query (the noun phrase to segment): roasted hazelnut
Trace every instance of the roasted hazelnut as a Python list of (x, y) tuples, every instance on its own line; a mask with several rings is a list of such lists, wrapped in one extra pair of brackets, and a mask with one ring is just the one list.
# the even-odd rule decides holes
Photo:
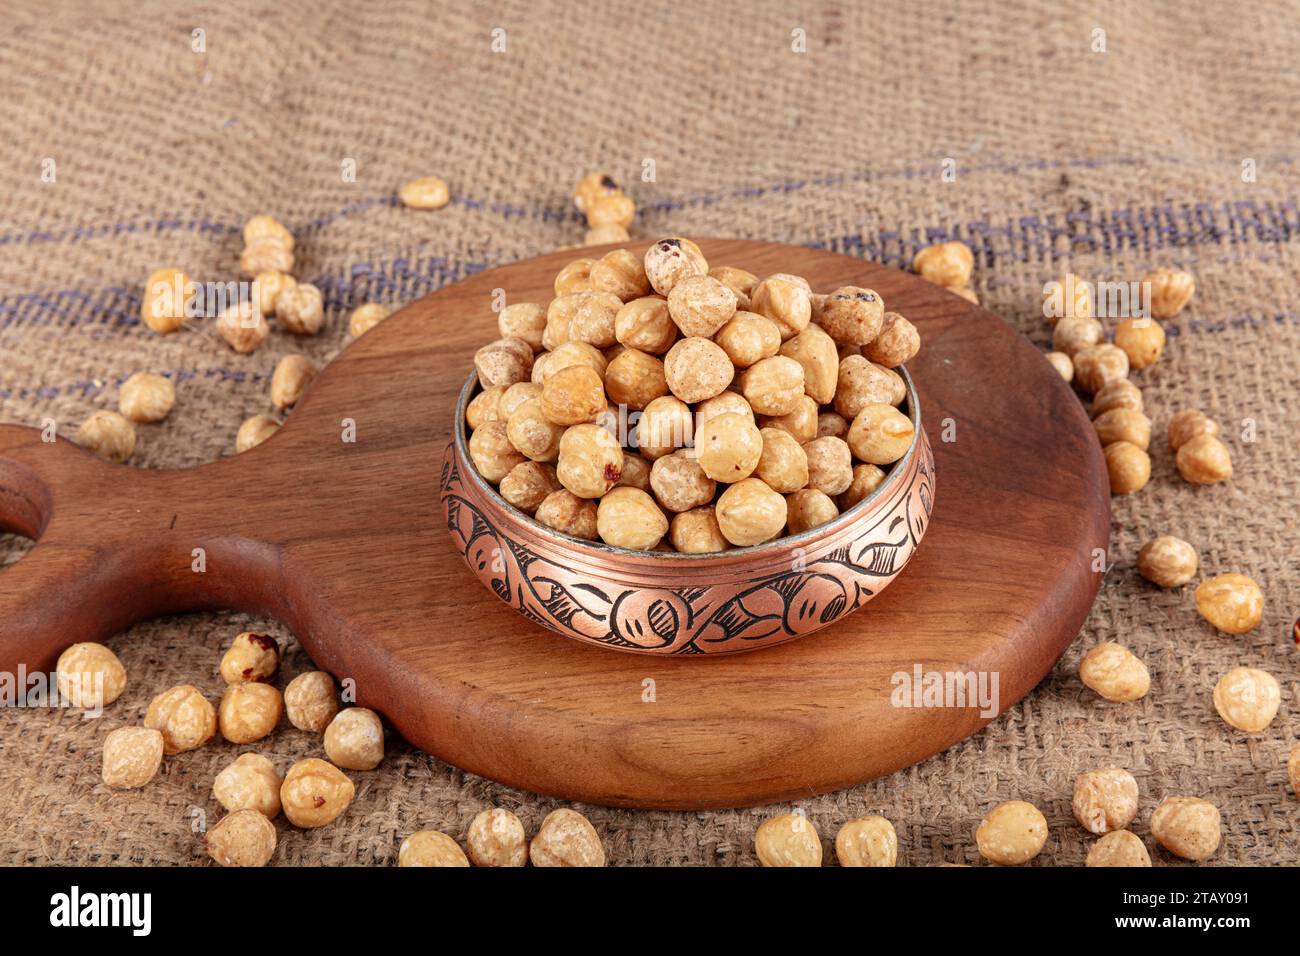
[(291, 250), (295, 247), (294, 237), (288, 228), (275, 218), (269, 215), (260, 214), (249, 218), (245, 223), (242, 230), (242, 235), (245, 245), (250, 245), (260, 240), (269, 239), (277, 242)]
[(1037, 856), (1045, 844), (1048, 833), (1047, 820), (1036, 807), (1024, 801), (1013, 800), (999, 804), (986, 814), (976, 830), (976, 843), (981, 855), (992, 862), (1004, 865), (1020, 865)]
[(533, 350), (523, 339), (506, 339), (497, 340), (482, 347), (475, 353), (474, 362), (481, 385), (484, 389), (496, 386), (508, 386), (529, 380), (533, 361)]
[(1151, 833), (1166, 850), (1180, 857), (1195, 861), (1207, 859), (1217, 850), (1221, 840), (1221, 818), (1218, 808), (1208, 801), (1196, 797), (1168, 797), (1157, 806), (1151, 817)]
[(257, 239), (245, 246), (240, 255), (240, 269), (243, 274), (255, 276), (269, 272), (291, 273), (295, 262), (292, 246), (287, 246), (275, 238), (270, 236)]
[(612, 293), (590, 291), (577, 293), (567, 299), (571, 302), (565, 334), (564, 341), (585, 342), (598, 349), (604, 349), (616, 344), (616, 318), (623, 305), (622, 300)]
[(960, 241), (949, 241), (924, 247), (916, 253), (912, 262), (912, 268), (926, 280), (947, 287), (960, 287), (968, 285), (972, 274), (973, 264), (973, 254), (969, 247)]
[(253, 352), (263, 343), (269, 334), (269, 327), (265, 318), (256, 312), (251, 302), (245, 301), (230, 305), (219, 314), (215, 324), (216, 330), (223, 340), (237, 353), (246, 354)]
[(298, 335), (314, 335), (320, 331), (324, 322), (324, 304), (322, 291), (310, 283), (299, 283), (291, 288), (287, 288), (278, 295), (276, 301), (275, 315), (279, 323), (285, 330)]
[(786, 523), (787, 507), (785, 499), (759, 479), (746, 478), (727, 487), (719, 498), (715, 507), (715, 515), (722, 534), (731, 543), (741, 547), (756, 545), (777, 537)]
[(627, 229), (614, 223), (610, 223), (588, 229), (584, 236), (584, 246), (592, 246), (629, 242), (630, 235)]
[(916, 431), (911, 420), (891, 405), (879, 404), (869, 404), (862, 407), (850, 426), (847, 439), (848, 446), (859, 460), (876, 465), (890, 464), (902, 458), (911, 446)]
[(561, 488), (553, 466), (535, 461), (526, 461), (514, 467), (501, 481), (498, 489), (502, 497), (513, 506), (530, 515), (534, 513), (546, 497)]
[(1198, 569), (1198, 556), (1194, 546), (1174, 536), (1160, 535), (1144, 545), (1138, 553), (1136, 563), (1137, 569), (1144, 578), (1164, 588), (1178, 587), (1192, 581)]
[(799, 363), (803, 370), (803, 384), (805, 393), (821, 405), (832, 401), (836, 392), (839, 374), (839, 360), (837, 347), (833, 339), (818, 325), (810, 324), (807, 328), (780, 346), (780, 354), (793, 359)]
[(691, 450), (682, 449), (670, 455), (662, 457), (654, 462), (650, 474), (650, 482), (655, 498), (664, 509), (674, 513), (684, 512), (711, 503), (716, 491), (716, 482), (707, 476)]
[(882, 298), (872, 290), (853, 286), (844, 286), (827, 295), (821, 310), (820, 325), (837, 343), (844, 345), (865, 346), (875, 340), (881, 333), (884, 326), (884, 307)]
[(647, 492), (651, 492), (650, 477), (652, 463), (639, 455), (624, 451), (622, 472), (617, 486), (634, 487)]
[(391, 307), (378, 303), (364, 303), (353, 310), (349, 318), (349, 333), (355, 340), (389, 317), (393, 311)]
[(1202, 435), (1217, 437), (1219, 430), (1218, 423), (1198, 410), (1182, 410), (1171, 416), (1167, 429), (1167, 438), (1170, 449), (1176, 451), (1193, 439)]
[(635, 214), (635, 204), (631, 197), (621, 192), (596, 197), (587, 206), (585, 213), (589, 225), (595, 228), (607, 226), (618, 226), (626, 229), (631, 223)]
[(870, 816), (849, 821), (841, 827), (835, 838), (835, 849), (838, 862), (842, 867), (892, 867), (896, 865), (898, 842), (895, 827), (882, 816)]
[(822, 847), (819, 835), (811, 821), (802, 813), (792, 813), (769, 818), (760, 825), (755, 835), (755, 852), (762, 867), (820, 867), (822, 862)]
[(1237, 667), (1228, 671), (1217, 683), (1213, 692), (1213, 702), (1216, 710), (1224, 721), (1234, 728), (1253, 733), (1264, 729), (1274, 720), (1280, 705), (1280, 688), (1277, 680), (1270, 674), (1260, 669)]
[(118, 657), (107, 646), (92, 642), (73, 643), (61, 653), (56, 664), (56, 683), (60, 696), (75, 708), (99, 709), (117, 700), (125, 689), (127, 675)]
[(765, 428), (769, 427), (784, 430), (802, 444), (818, 437), (817, 430), (819, 415), (818, 405), (815, 400), (805, 394), (798, 398), (792, 411), (787, 414), (778, 416), (762, 416), (759, 420), (760, 427)]
[(498, 483), (513, 468), (527, 458), (513, 446), (509, 439), (506, 425), (499, 421), (490, 421), (484, 423), (471, 434), (468, 447), (471, 459), (478, 473), (486, 480), (494, 484)]
[[(543, 400), (534, 399), (525, 402), (514, 411), (506, 425), (508, 439), (513, 447), (533, 461), (554, 462), (558, 455), (558, 446), (566, 427), (554, 423), (547, 414), (548, 407)], [(587, 368), (575, 367), (562, 371), (561, 376), (570, 372), (578, 372), (593, 375)], [(604, 410), (603, 400), (597, 412)], [(557, 376), (552, 383), (561, 377)]]
[(683, 401), (671, 395), (652, 400), (643, 410), (636, 426), (636, 440), (640, 453), (646, 460), (653, 461), (691, 444), (694, 431), (694, 424), (690, 409)]
[(707, 275), (708, 263), (697, 245), (688, 239), (677, 237), (672, 237), (658, 240), (647, 250), (644, 260), (645, 271), (652, 286), (659, 295), (668, 296), (677, 282), (689, 277)]
[(876, 365), (862, 355), (849, 355), (840, 361), (836, 393), (834, 399), (835, 411), (851, 422), (863, 408), (870, 404), (898, 405), (906, 393), (901, 380), (892, 370)]
[(283, 356), (275, 368), (271, 383), (271, 401), (277, 408), (286, 409), (296, 404), (319, 370), (315, 362), (305, 356), (294, 354)]
[(158, 730), (144, 727), (123, 727), (110, 732), (105, 739), (102, 757), (101, 776), (107, 786), (118, 789), (135, 789), (143, 787), (151, 781), (159, 769), (164, 751), (163, 736)]
[(1062, 378), (1067, 383), (1072, 381), (1074, 376), (1074, 365), (1071, 357), (1063, 352), (1057, 351), (1047, 352), (1045, 357)]
[(497, 807), (479, 812), (471, 822), (466, 839), (469, 859), (476, 867), (524, 867), (528, 861), (528, 843), (523, 825), (515, 814), (503, 808)]
[(1141, 413), (1145, 407), (1141, 389), (1125, 378), (1105, 386), (1094, 395), (1090, 412), (1094, 418), (1108, 411), (1122, 408)]
[(593, 291), (614, 294), (623, 303), (648, 295), (650, 291), (650, 285), (646, 275), (642, 259), (626, 249), (618, 249), (607, 253), (592, 266), (589, 276), (589, 284)]
[(675, 283), (667, 298), (669, 313), (684, 337), (711, 337), (736, 315), (737, 303), (736, 295), (729, 287), (706, 275), (686, 276)]
[(751, 295), (751, 311), (765, 316), (777, 324), (783, 341), (792, 338), (809, 325), (812, 309), (810, 292), (806, 284), (791, 278), (770, 276), (756, 285)]
[(574, 205), (580, 212), (584, 212), (597, 199), (621, 193), (622, 189), (609, 174), (602, 172), (593, 172), (583, 177), (576, 185), (573, 196)]
[(876, 465), (867, 463), (854, 464), (850, 486), (839, 496), (838, 502), (841, 512), (846, 511), (858, 504), (873, 492), (882, 484), (886, 477), (885, 472)]
[(397, 196), (404, 206), (415, 209), (427, 210), (443, 208), (450, 201), (449, 188), (444, 180), (434, 175), (415, 179), (402, 185)]
[(546, 496), (536, 510), (535, 517), (540, 523), (568, 535), (586, 540), (596, 540), (598, 531), (597, 524), (597, 506), (595, 501), (577, 496), (567, 490), (561, 489)]
[(1161, 356), (1167, 336), (1158, 321), (1150, 318), (1131, 318), (1123, 321), (1116, 327), (1114, 338), (1115, 345), (1125, 352), (1128, 357), (1131, 369), (1142, 369), (1153, 365)]
[(574, 366), (585, 366), (596, 372), (603, 380), (609, 362), (600, 351), (588, 343), (570, 341), (562, 344), (551, 352), (537, 356), (536, 362), (544, 362), (544, 372), (539, 383), (544, 385), (551, 377), (567, 368)]
[(874, 363), (890, 368), (894, 368), (911, 360), (919, 351), (921, 343), (919, 332), (911, 322), (898, 313), (888, 312), (884, 314), (880, 332), (875, 339), (863, 346), (863, 354)]
[(494, 386), (479, 392), (468, 404), (466, 408), (466, 422), (472, 430), (479, 428), (483, 424), (490, 421), (506, 421), (509, 417), (503, 414), (500, 405), (500, 400), (508, 390), (506, 386)]
[(468, 867), (470, 864), (465, 854), (453, 838), (441, 832), (425, 830), (413, 833), (403, 841), (399, 848), (398, 867)]
[(701, 425), (712, 418), (729, 413), (741, 414), (755, 420), (753, 410), (746, 399), (736, 391), (725, 391), (713, 398), (705, 401), (696, 406), (695, 413), (697, 425)]
[(166, 418), (175, 403), (175, 390), (171, 381), (163, 376), (151, 373), (140, 372), (128, 377), (119, 390), (119, 409), (122, 415), (134, 422), (145, 423), (156, 423)]
[(666, 300), (656, 296), (635, 299), (624, 304), (617, 314), (615, 321), (615, 334), (618, 342), (628, 348), (640, 350), (655, 355), (664, 355), (676, 340), (679, 331), (670, 314)]
[(217, 774), (213, 786), (213, 795), (228, 812), (252, 809), (273, 820), (281, 811), (280, 792), (283, 780), (271, 761), (265, 756), (250, 752), (243, 754)]
[(1072, 805), (1073, 812), (1080, 825), (1091, 833), (1101, 834), (1126, 828), (1136, 816), (1138, 808), (1138, 785), (1132, 774), (1120, 768), (1106, 768), (1082, 773), (1076, 777)]
[(578, 812), (563, 808), (551, 812), (543, 821), (529, 847), (529, 856), (533, 866), (546, 867), (603, 867), (605, 863), (605, 854), (598, 835), (588, 820)]
[(634, 410), (642, 410), (653, 400), (669, 393), (664, 363), (649, 353), (627, 348), (609, 363), (606, 372), (604, 386), (610, 400)]
[(502, 339), (514, 338), (524, 341), (536, 352), (542, 349), (542, 338), (546, 325), (546, 308), (541, 304), (530, 302), (508, 304), (498, 314), (498, 330)]
[(232, 743), (241, 744), (251, 743), (264, 738), (272, 732), (283, 714), (283, 701), (279, 690), (269, 684), (249, 682), (228, 684), (218, 711), (220, 729), (223, 737)]
[(645, 492), (629, 487), (614, 487), (600, 499), (597, 511), (597, 531), (603, 541), (611, 546), (637, 550), (652, 550), (668, 531), (669, 521), (653, 498)]
[(298, 729), (314, 733), (322, 733), (339, 710), (338, 697), (334, 681), (328, 673), (321, 671), (312, 671), (298, 675), (286, 687), (283, 695), (286, 712), (290, 723)]
[(1129, 372), (1129, 363), (1127, 355), (1120, 348), (1108, 343), (1102, 343), (1081, 350), (1073, 356), (1076, 380), (1080, 387), (1089, 393), (1096, 394), (1109, 384), (1126, 378)]
[(1195, 282), (1193, 277), (1185, 271), (1162, 268), (1151, 271), (1144, 276), (1142, 282), (1149, 286), (1151, 315), (1156, 319), (1170, 318), (1178, 314), (1192, 298), (1195, 290)]
[(759, 280), (754, 274), (739, 268), (728, 266), (718, 266), (710, 269), (708, 275), (721, 282), (733, 291), (737, 298), (739, 310), (749, 310), (751, 292)]
[(1224, 481), (1232, 477), (1233, 469), (1230, 452), (1218, 438), (1208, 434), (1200, 434), (1188, 441), (1179, 448), (1176, 455), (1176, 466), (1181, 476), (1188, 482), (1206, 485)]
[(565, 265), (556, 276), (553, 285), (554, 294), (558, 298), (567, 296), (577, 292), (591, 291), (590, 274), (597, 260), (590, 258), (580, 258)]
[(798, 361), (785, 355), (778, 355), (760, 360), (742, 373), (740, 379), (741, 392), (756, 413), (768, 416), (780, 416), (789, 414), (794, 410), (805, 393), (804, 368)]
[(1196, 588), (1195, 595), (1196, 608), (1203, 618), (1220, 631), (1236, 635), (1244, 634), (1258, 626), (1262, 619), (1264, 600), (1262, 591), (1256, 582), (1249, 577), (1238, 573), (1225, 573), (1205, 580)]
[(808, 464), (808, 488), (818, 490), (830, 496), (837, 495), (847, 490), (852, 481), (852, 455), (849, 444), (845, 440), (832, 437), (815, 438), (803, 445)]
[(796, 439), (786, 431), (775, 428), (765, 428), (761, 430), (762, 451), (754, 474), (775, 491), (784, 495), (805, 488), (809, 480), (808, 455)]
[(1103, 327), (1100, 322), (1092, 318), (1065, 318), (1058, 322), (1053, 331), (1052, 344), (1054, 349), (1072, 358), (1085, 349), (1091, 348), (1104, 340), (1105, 336)]
[(126, 418), (115, 412), (101, 410), (92, 413), (78, 429), (74, 437), (77, 444), (106, 460), (119, 463), (126, 461), (134, 450), (136, 442), (136, 431)]
[(267, 440), (280, 428), (279, 422), (270, 416), (262, 414), (250, 417), (241, 424), (236, 437), (236, 452), (241, 453), (245, 452)]
[(275, 851), (277, 839), (274, 825), (262, 814), (254, 810), (238, 810), (224, 817), (206, 834), (205, 844), (208, 855), (222, 867), (263, 867), (269, 862)]
[(670, 527), (670, 541), (675, 550), (681, 553), (710, 553), (726, 550), (728, 543), (721, 531), (716, 518), (715, 507), (707, 506), (678, 514), (673, 517)]
[(580, 497), (596, 499), (604, 495), (617, 484), (621, 476), (623, 453), (617, 441), (605, 428), (592, 424), (579, 424), (567, 429), (560, 440), (558, 461), (556, 466), (557, 478), (565, 489)]
[(315, 828), (326, 825), (342, 814), (353, 799), (355, 787), (348, 777), (332, 764), (318, 758), (307, 758), (295, 762), (285, 775), (280, 794), (283, 811), (290, 823), (301, 828)]
[(195, 749), (207, 743), (216, 732), (217, 724), (216, 714), (210, 702), (192, 685), (178, 685), (167, 690), (154, 697), (149, 706), (144, 720), (144, 726), (159, 731), (163, 738), (164, 754), (171, 755)]
[(327, 726), (323, 741), (325, 751), (330, 761), (340, 768), (363, 771), (372, 770), (382, 762), (384, 755), (384, 734), (381, 720), (375, 712), (367, 708), (353, 706), (339, 711)]
[(1111, 494), (1127, 494), (1135, 492), (1144, 487), (1150, 478), (1151, 463), (1147, 453), (1137, 446), (1125, 441), (1118, 441), (1104, 447), (1103, 454), (1107, 470)]
[(772, 320), (753, 312), (739, 311), (715, 333), (714, 340), (727, 354), (734, 366), (743, 370), (763, 359), (776, 355), (781, 347), (781, 337), (779, 328)]
[(692, 337), (679, 340), (672, 347), (663, 361), (668, 386), (674, 396), (686, 403), (700, 402), (720, 394), (731, 382), (735, 373), (734, 367), (723, 349), (707, 338)]
[(1145, 696), (1150, 686), (1150, 677), (1147, 667), (1127, 648), (1112, 641), (1095, 646), (1086, 653), (1079, 666), (1079, 675), (1082, 682), (1108, 701), (1125, 702), (1137, 700)]
[(1102, 447), (1118, 441), (1126, 441), (1147, 452), (1149, 444), (1151, 424), (1149, 419), (1141, 412), (1120, 408), (1104, 412), (1093, 420), (1093, 425)]
[(816, 437), (832, 437), (847, 438), (849, 424), (842, 416), (835, 412), (826, 412), (818, 414)]
[(816, 489), (804, 488), (787, 495), (787, 530), (790, 535), (798, 534), (831, 521), (840, 513), (832, 497)]
[(277, 641), (269, 635), (247, 632), (243, 632), (236, 636), (222, 658), (219, 671), (227, 684), (250, 682), (268, 682), (274, 680), (279, 671), (280, 661), (280, 649)]
[(182, 270), (175, 268), (165, 268), (153, 272), (146, 282), (141, 305), (141, 318), (153, 331), (163, 334), (174, 332), (185, 322), (187, 307), (197, 294), (198, 286)]
[(716, 482), (733, 483), (749, 477), (755, 470), (761, 458), (763, 443), (761, 432), (750, 416), (734, 413), (729, 413), (714, 417), (700, 425), (695, 437), (694, 450), (696, 459), (705, 475)]
[(1086, 858), (1085, 867), (1151, 867), (1151, 862), (1149, 853), (1141, 839), (1128, 830), (1117, 830), (1106, 834), (1091, 847)]

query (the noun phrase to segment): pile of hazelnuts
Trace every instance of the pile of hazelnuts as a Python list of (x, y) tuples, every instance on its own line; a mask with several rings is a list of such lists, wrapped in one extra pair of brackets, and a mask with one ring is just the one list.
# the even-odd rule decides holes
[(848, 286), (820, 295), (800, 276), (779, 273), (762, 278), (735, 266), (711, 266), (695, 242), (676, 237), (657, 240), (642, 257), (624, 248), (567, 264), (555, 279), (552, 301), (508, 304), (498, 315), (500, 337), (474, 355), (480, 390), (467, 406), (468, 448), (475, 469), (511, 505), (562, 533), (626, 549), (702, 553), (752, 546), (822, 525), (860, 502), (884, 481), (887, 467), (903, 458), (914, 440), (914, 422), (899, 409), (908, 392), (898, 368), (921, 347), (918, 330), (870, 289)]

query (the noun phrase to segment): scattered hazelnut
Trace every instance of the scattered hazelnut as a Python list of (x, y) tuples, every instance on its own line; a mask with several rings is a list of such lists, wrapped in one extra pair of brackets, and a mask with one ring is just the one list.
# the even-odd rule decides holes
[(213, 737), (217, 728), (216, 712), (209, 701), (193, 685), (178, 685), (159, 694), (150, 703), (144, 721), (144, 726), (158, 731), (163, 735), (164, 754), (171, 755), (201, 747)]
[(167, 334), (178, 330), (185, 322), (187, 306), (197, 294), (198, 286), (179, 268), (163, 268), (152, 273), (147, 280), (141, 303), (141, 316), (146, 325), (159, 334)]
[(136, 433), (130, 422), (123, 416), (115, 412), (101, 410), (92, 413), (78, 429), (75, 435), (76, 443), (102, 458), (117, 463), (125, 462), (135, 449)]
[(399, 191), (398, 197), (402, 204), (412, 209), (439, 209), (448, 204), (450, 198), (448, 184), (439, 177), (429, 176), (415, 179), (403, 185)]
[(291, 354), (283, 357), (276, 366), (271, 380), (271, 401), (277, 408), (286, 409), (296, 404), (319, 370), (315, 362), (303, 355)]
[(243, 754), (224, 768), (215, 777), (212, 790), (214, 796), (227, 811), (254, 810), (273, 820), (281, 811), (280, 791), (283, 780), (271, 761), (263, 755), (250, 752)]
[(789, 813), (767, 819), (759, 826), (755, 836), (755, 852), (763, 867), (821, 867), (823, 852), (820, 838), (812, 822), (803, 813)]
[(105, 739), (102, 764), (102, 779), (107, 786), (120, 789), (133, 789), (142, 787), (152, 780), (160, 766), (163, 754), (163, 736), (158, 730), (143, 727), (123, 727), (110, 732)]
[(1280, 705), (1280, 688), (1276, 679), (1265, 671), (1253, 668), (1237, 667), (1230, 670), (1220, 678), (1213, 691), (1213, 701), (1216, 711), (1225, 722), (1237, 729), (1253, 733), (1265, 729), (1275, 717)]
[(1188, 542), (1173, 536), (1161, 535), (1144, 545), (1137, 555), (1137, 569), (1144, 578), (1164, 588), (1179, 587), (1189, 582), (1197, 573), (1199, 562), (1197, 552)]
[(1190, 483), (1206, 485), (1220, 482), (1232, 478), (1233, 470), (1230, 452), (1219, 439), (1208, 434), (1201, 434), (1188, 441), (1179, 448), (1176, 455), (1176, 465), (1181, 476)]
[(75, 707), (97, 709), (112, 703), (122, 695), (127, 679), (125, 669), (115, 654), (104, 645), (90, 642), (72, 644), (61, 653), (56, 664), (56, 682), (60, 695)]
[(1226, 633), (1238, 635), (1246, 633), (1258, 626), (1262, 619), (1264, 598), (1261, 590), (1256, 582), (1247, 576), (1236, 573), (1225, 573), (1203, 581), (1195, 590), (1195, 601), (1197, 609), (1201, 616), (1217, 629)]
[(1207, 859), (1217, 850), (1221, 840), (1221, 821), (1219, 809), (1208, 801), (1199, 798), (1178, 796), (1166, 798), (1158, 805), (1151, 817), (1151, 833), (1166, 850), (1180, 857), (1195, 861)]
[(1127, 648), (1117, 643), (1107, 642), (1098, 645), (1089, 650), (1080, 663), (1079, 674), (1081, 681), (1108, 701), (1124, 702), (1137, 700), (1145, 696), (1150, 686), (1150, 676), (1145, 664)]
[(1150, 304), (1152, 317), (1159, 319), (1169, 318), (1178, 314), (1192, 298), (1195, 290), (1195, 282), (1193, 277), (1185, 271), (1162, 268), (1151, 271), (1144, 276), (1142, 282), (1150, 286)]
[(324, 303), (322, 291), (311, 283), (298, 283), (294, 287), (285, 289), (277, 296), (275, 312), (277, 320), (285, 330), (298, 335), (314, 335), (320, 331), (324, 322)]
[(284, 710), (283, 700), (279, 690), (269, 684), (251, 682), (228, 684), (221, 701), (218, 713), (220, 730), (224, 739), (237, 744), (246, 744), (262, 739), (271, 733), (279, 722)]
[(570, 809), (562, 808), (549, 813), (529, 845), (529, 856), (534, 866), (545, 867), (601, 867), (605, 865), (605, 854), (596, 830), (582, 814)]
[(835, 850), (839, 865), (846, 867), (892, 867), (896, 865), (898, 843), (895, 828), (886, 818), (879, 816), (871, 816), (846, 822), (840, 829), (835, 839)]
[(327, 673), (320, 671), (312, 671), (296, 676), (286, 687), (284, 693), (284, 703), (289, 721), (295, 728), (315, 733), (323, 733), (339, 709), (338, 700), (333, 678)]
[(419, 831), (412, 834), (403, 841), (399, 849), (398, 867), (466, 867), (470, 865), (466, 856), (454, 839), (443, 833), (436, 831)]
[(146, 423), (156, 423), (166, 418), (175, 403), (175, 391), (172, 382), (163, 376), (151, 373), (139, 372), (129, 377), (119, 390), (119, 409), (123, 416), (135, 422)]
[(280, 426), (278, 422), (270, 416), (263, 414), (250, 417), (242, 423), (237, 433), (236, 440), (236, 453), (242, 453), (262, 443), (277, 431)]
[(276, 848), (276, 831), (274, 825), (262, 814), (253, 809), (237, 810), (223, 818), (206, 835), (207, 854), (222, 867), (262, 867), (269, 862)]
[(986, 814), (977, 828), (975, 835), (978, 849), (981, 855), (992, 862), (1005, 865), (1023, 864), (1038, 855), (1045, 844), (1048, 834), (1047, 820), (1036, 807), (1024, 801), (1013, 800), (999, 804)]
[(973, 267), (973, 254), (971, 248), (959, 241), (949, 241), (928, 246), (919, 250), (915, 255), (912, 262), (912, 268), (926, 280), (950, 288), (967, 286), (971, 278)]
[(1107, 470), (1111, 494), (1128, 494), (1141, 490), (1147, 483), (1150, 477), (1151, 462), (1147, 452), (1136, 445), (1126, 441), (1116, 441), (1104, 447), (1103, 454)]
[(362, 707), (349, 707), (338, 712), (329, 724), (324, 735), (324, 747), (329, 760), (343, 769), (367, 771), (378, 767), (384, 756), (384, 731), (379, 716), (372, 710)]
[(1106, 834), (1091, 847), (1086, 858), (1085, 867), (1151, 867), (1150, 856), (1143, 841), (1129, 830), (1117, 830)]
[(343, 813), (353, 798), (355, 789), (349, 778), (329, 762), (315, 758), (306, 758), (294, 763), (285, 776), (280, 795), (283, 812), (293, 825), (303, 828), (314, 828), (326, 825)]
[(221, 660), (220, 673), (227, 684), (250, 682), (270, 682), (278, 675), (280, 663), (280, 649), (277, 641), (269, 635), (245, 632), (237, 635)]
[(1081, 773), (1075, 780), (1072, 808), (1078, 823), (1091, 833), (1101, 834), (1126, 828), (1136, 816), (1138, 807), (1138, 785), (1132, 774), (1120, 768), (1108, 768)]
[(466, 841), (469, 859), (476, 867), (524, 867), (528, 861), (528, 843), (523, 825), (515, 814), (503, 808), (495, 807), (481, 812), (475, 816), (469, 827)]
[(1178, 412), (1171, 416), (1167, 428), (1168, 446), (1175, 452), (1194, 438), (1201, 435), (1218, 436), (1219, 425), (1199, 410), (1187, 409)]
[(215, 324), (216, 330), (223, 340), (237, 353), (248, 354), (260, 347), (269, 335), (269, 327), (265, 317), (256, 311), (251, 301), (243, 301), (229, 306), (220, 313)]

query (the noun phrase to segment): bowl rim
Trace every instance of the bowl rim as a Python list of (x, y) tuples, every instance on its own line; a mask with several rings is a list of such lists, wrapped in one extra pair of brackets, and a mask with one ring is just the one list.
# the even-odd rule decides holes
[(457, 454), (465, 464), (464, 469), (477, 490), (540, 536), (555, 539), (598, 555), (653, 557), (661, 561), (701, 562), (761, 556), (779, 548), (785, 550), (826, 536), (851, 523), (896, 489), (917, 453), (918, 446), (924, 440), (919, 397), (912, 378), (903, 365), (892, 369), (902, 377), (906, 388), (905, 400), (914, 430), (913, 438), (905, 454), (891, 465), (885, 480), (864, 499), (831, 521), (794, 535), (786, 535), (753, 546), (733, 547), (721, 552), (688, 553), (633, 549), (611, 546), (601, 541), (579, 538), (545, 525), (506, 501), (497, 490), (477, 472), (469, 452), (466, 434), (466, 409), (480, 383), (476, 371), (471, 371), (460, 391), (456, 406), (453, 439)]

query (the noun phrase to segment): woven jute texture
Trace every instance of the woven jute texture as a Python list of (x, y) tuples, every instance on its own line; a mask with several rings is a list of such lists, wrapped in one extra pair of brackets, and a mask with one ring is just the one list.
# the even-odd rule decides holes
[[(1095, 280), (1135, 279), (1155, 265), (1187, 267), (1198, 278), (1195, 302), (1172, 322), (1164, 359), (1137, 375), (1154, 422), (1153, 479), (1143, 493), (1113, 501), (1112, 565), (1084, 631), (1042, 685), (975, 737), (909, 770), (845, 791), (799, 802), (828, 846), (842, 821), (879, 812), (898, 827), (901, 863), (979, 862), (972, 832), (984, 812), (1002, 799), (1029, 799), (1046, 813), (1052, 832), (1037, 864), (1081, 865), (1091, 842), (1069, 811), (1078, 772), (1118, 764), (1137, 775), (1143, 796), (1135, 826), (1160, 866), (1178, 864), (1149, 837), (1150, 811), (1166, 795), (1203, 795), (1222, 808), (1224, 839), (1215, 864), (1300, 863), (1300, 802), (1286, 790), (1285, 759), (1300, 730), (1300, 685), (1290, 623), (1300, 611), (1296, 369), (1300, 358), (1300, 141), (1300, 21), (1295, 4), (1009, 2), (861, 4), (548, 3), (526, 0), (485, 5), (231, 0), (183, 12), (171, 4), (8, 4), (0, 44), (0, 420), (34, 425), (49, 417), (68, 435), (92, 410), (115, 408), (118, 384), (137, 370), (159, 371), (176, 381), (180, 402), (164, 424), (140, 427), (137, 467), (183, 467), (230, 455), (239, 422), (268, 408), (268, 377), (278, 357), (295, 350), (325, 360), (346, 344), (346, 313), (362, 300), (402, 304), (477, 270), (580, 242), (584, 229), (569, 201), (574, 181), (598, 168), (625, 182), (639, 207), (633, 235), (739, 236), (813, 245), (902, 266), (926, 242), (955, 236), (972, 244), (981, 301), (1045, 348), (1051, 335), (1039, 308), (1041, 284), (1067, 270)], [(244, 748), (264, 751), (280, 765), (321, 752), (319, 740), (288, 728), (253, 749), (218, 743), (172, 759), (144, 791), (112, 792), (99, 781), (100, 744), (110, 729), (136, 723), (158, 689), (190, 681), (216, 700), (220, 651), (240, 629), (267, 629), (287, 645), (286, 677), (312, 665), (277, 622), (212, 613), (147, 622), (110, 641), (132, 677), (125, 695), (96, 722), (66, 710), (8, 710), (0, 715), (0, 863), (205, 863), (197, 823), (221, 811), (209, 794), (214, 774)], [(155, 335), (138, 322), (140, 290), (151, 269), (176, 264), (198, 279), (234, 279), (244, 218), (266, 211), (298, 235), (298, 273), (326, 290), (328, 327), (303, 342), (277, 333), (253, 356), (236, 356), (210, 334)], [(317, 831), (294, 831), (281, 820), (277, 864), (391, 864), (406, 833), (432, 827), (462, 839), (475, 813), (494, 804), (516, 809), (531, 832), (557, 803), (468, 775), (393, 740), (380, 770), (356, 774), (357, 800), (342, 820)], [(780, 807), (701, 813), (636, 812), (585, 806), (615, 864), (754, 864), (753, 831)], [(1203, 574), (1240, 570), (1263, 585), (1264, 623), (1243, 638), (1216, 633), (1195, 614), (1190, 588), (1158, 591), (1133, 570), (1138, 546), (1159, 532), (1181, 535), (1199, 549)], [(1180, 481), (1162, 437), (1170, 413), (1200, 407), (1220, 421), (1238, 472), (1229, 484), (1200, 489)], [(1248, 736), (1216, 717), (1209, 695), (1220, 674), (1239, 663), (1268, 669), (1282, 682), (1282, 712), (1266, 731)], [(1151, 667), (1152, 691), (1138, 703), (1106, 704), (1076, 678), (1085, 649), (1108, 639), (1129, 644)], [(428, 173), (446, 177), (455, 199), (438, 213), (413, 213), (395, 203), (400, 183)], [(25, 544), (6, 539), (5, 561), (19, 560)]]

